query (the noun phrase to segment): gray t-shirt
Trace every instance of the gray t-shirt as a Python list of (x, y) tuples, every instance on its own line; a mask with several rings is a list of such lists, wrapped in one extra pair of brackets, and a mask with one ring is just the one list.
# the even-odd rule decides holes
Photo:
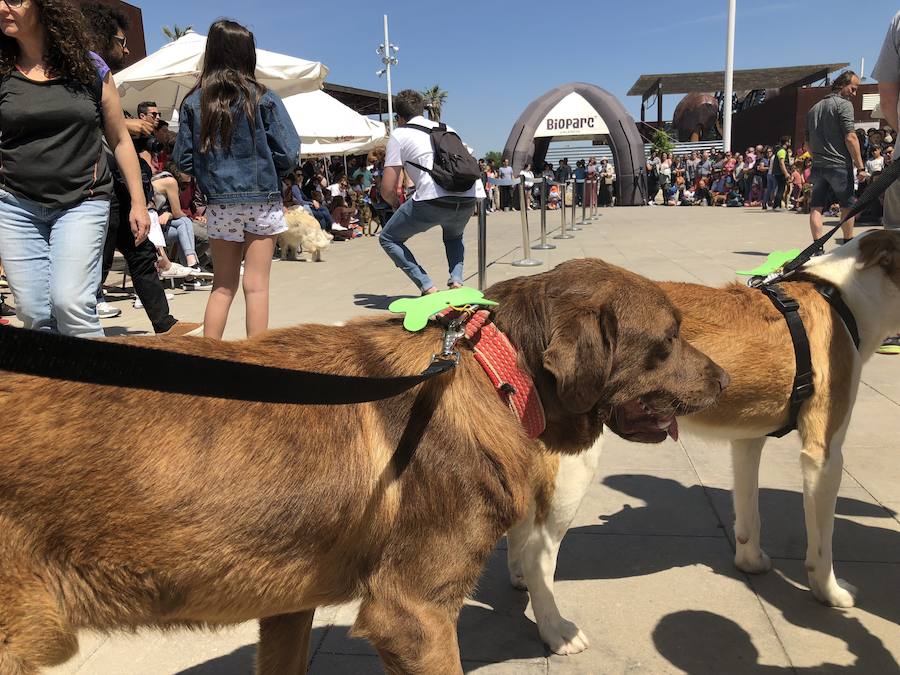
[(500, 177), (503, 179), (513, 180), (513, 171), (512, 167), (502, 167), (499, 169)]
[(871, 75), (880, 82), (900, 82), (900, 11), (894, 17), (887, 32), (880, 54)]
[(807, 128), (809, 140), (809, 149), (812, 155), (812, 163), (813, 167), (834, 168), (848, 168), (852, 166), (852, 158), (845, 142), (846, 135), (854, 131), (854, 111), (852, 103), (836, 93), (832, 93), (814, 106), (807, 114)]

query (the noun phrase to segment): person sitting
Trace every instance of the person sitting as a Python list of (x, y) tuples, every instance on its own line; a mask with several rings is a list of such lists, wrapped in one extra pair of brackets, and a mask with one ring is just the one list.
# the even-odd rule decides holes
[(698, 182), (697, 188), (694, 192), (693, 201), (693, 206), (712, 206), (712, 194), (708, 188), (707, 185), (706, 179), (701, 178)]
[(335, 239), (352, 239), (355, 235), (351, 221), (353, 216), (351, 208), (345, 203), (344, 198), (338, 195), (332, 198), (332, 204), (331, 217), (333, 221), (332, 229), (332, 233)]
[(195, 233), (191, 218), (184, 213), (181, 208), (180, 189), (177, 181), (170, 173), (162, 176), (157, 176), (152, 182), (154, 192), (153, 199), (160, 225), (163, 231), (167, 246), (172, 246), (177, 242), (179, 247), (180, 261), (189, 268), (195, 278), (212, 278), (212, 274), (201, 269), (199, 265), (199, 259), (197, 255)]

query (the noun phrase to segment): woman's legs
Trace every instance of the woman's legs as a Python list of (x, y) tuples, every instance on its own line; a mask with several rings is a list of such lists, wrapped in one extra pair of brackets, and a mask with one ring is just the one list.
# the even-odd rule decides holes
[(214, 261), (214, 273), (213, 286), (204, 316), (204, 337), (222, 338), (229, 311), (240, 282), (240, 266), (244, 247), (244, 243), (211, 238), (210, 243), (211, 250)]
[(101, 281), (102, 269), (102, 257), (109, 217), (110, 201), (99, 200), (86, 200), (71, 208), (55, 212), (56, 218), (50, 231), (50, 295), (53, 313), (59, 332), (65, 335), (80, 337), (104, 337), (96, 309), (96, 291)]
[(192, 220), (186, 216), (179, 218), (173, 219), (170, 224), (169, 228), (175, 230), (180, 249), (188, 267), (195, 267), (198, 263), (198, 259), (196, 253), (196, 246)]
[(276, 236), (260, 236), (246, 232), (245, 237), (245, 267), (243, 279), (243, 289), (246, 307), (246, 325), (247, 337), (251, 338), (268, 330), (269, 306), (269, 289), (271, 265), (275, 247)]

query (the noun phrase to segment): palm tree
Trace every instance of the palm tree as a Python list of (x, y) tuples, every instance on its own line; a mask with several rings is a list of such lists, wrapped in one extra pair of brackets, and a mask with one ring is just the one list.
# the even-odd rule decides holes
[(162, 31), (167, 38), (171, 41), (175, 41), (179, 39), (189, 32), (193, 30), (193, 26), (189, 25), (183, 28), (174, 23), (172, 27), (166, 26), (162, 27)]
[(425, 102), (426, 108), (429, 112), (429, 119), (439, 122), (441, 118), (441, 111), (448, 95), (446, 91), (440, 89), (439, 85), (435, 85), (422, 92)]

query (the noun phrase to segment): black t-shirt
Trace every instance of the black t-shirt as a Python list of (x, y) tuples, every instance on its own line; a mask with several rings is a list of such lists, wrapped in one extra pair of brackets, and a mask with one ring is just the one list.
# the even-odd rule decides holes
[(112, 191), (112, 178), (102, 143), (102, 118), (100, 106), (102, 83), (99, 77), (95, 88), (62, 79), (40, 82), (32, 81), (15, 70), (0, 81), (0, 184), (5, 190), (51, 209), (69, 208), (86, 199), (109, 198)]

